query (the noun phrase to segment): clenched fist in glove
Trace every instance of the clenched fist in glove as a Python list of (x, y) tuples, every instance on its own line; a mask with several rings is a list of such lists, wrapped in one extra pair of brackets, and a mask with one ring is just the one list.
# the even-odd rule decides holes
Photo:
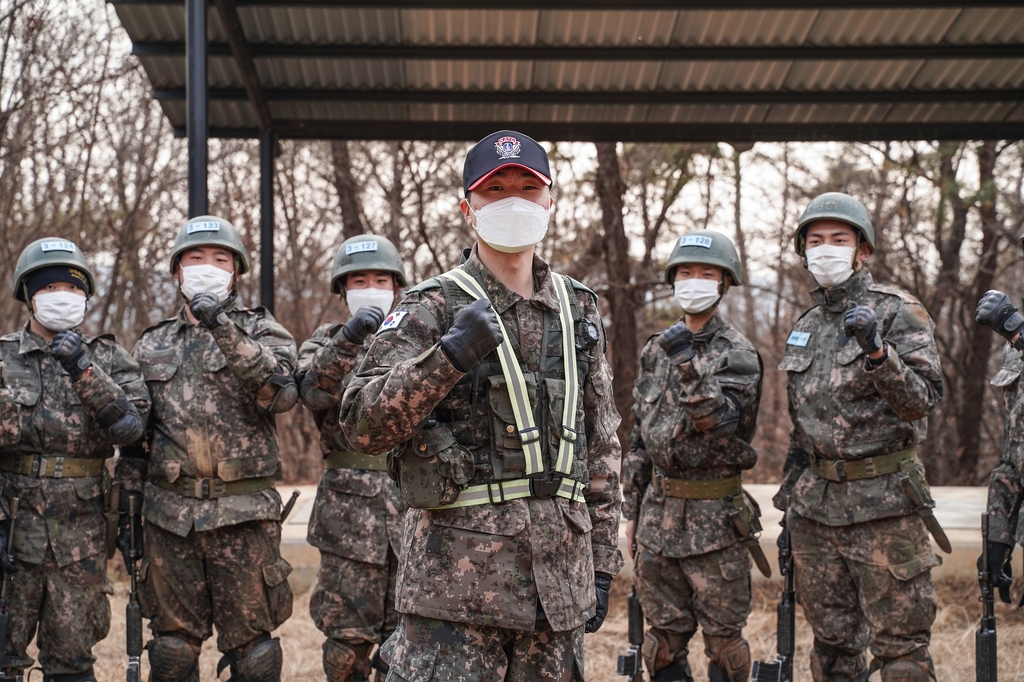
[(457, 315), (450, 329), (440, 340), (439, 345), (454, 367), (461, 372), (467, 373), (500, 345), (503, 338), (496, 314), (491, 308), (488, 300), (480, 299), (470, 304)]
[(693, 358), (694, 354), (692, 349), (694, 337), (693, 333), (684, 322), (677, 322), (660, 335), (658, 342), (673, 363), (678, 364), (689, 362)]
[(210, 330), (215, 329), (228, 321), (227, 315), (224, 312), (217, 295), (209, 292), (202, 292), (195, 295), (190, 302), (190, 310), (192, 314), (200, 323), (204, 327)]
[(81, 336), (75, 332), (70, 330), (57, 333), (50, 345), (51, 353), (69, 375), (74, 382), (88, 371), (92, 364), (86, 352), (85, 345)]
[(609, 595), (612, 578), (608, 574), (597, 572), (595, 576), (596, 602), (596, 611), (595, 616), (588, 620), (585, 626), (585, 633), (593, 633), (598, 631), (602, 625), (608, 612)]
[(374, 306), (359, 309), (344, 326), (342, 329), (345, 339), (354, 344), (362, 344), (366, 338), (377, 330), (385, 319), (385, 312)]
[(1024, 318), (1005, 293), (997, 290), (989, 290), (980, 300), (976, 310), (976, 322), (988, 327), (1011, 342), (1024, 327)]
[(847, 337), (854, 337), (861, 348), (869, 355), (873, 354), (882, 349), (883, 343), (877, 328), (877, 322), (874, 310), (865, 306), (855, 305), (847, 311), (844, 317), (844, 332)]

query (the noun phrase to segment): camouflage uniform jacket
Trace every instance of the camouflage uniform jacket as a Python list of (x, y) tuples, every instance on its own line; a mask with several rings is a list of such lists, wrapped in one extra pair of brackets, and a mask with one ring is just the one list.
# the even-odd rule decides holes
[[(735, 507), (731, 498), (708, 500), (674, 498), (663, 495), (658, 485), (651, 486), (652, 474), (690, 480), (718, 479), (736, 476), (757, 464), (757, 452), (750, 446), (756, 427), (762, 372), (760, 357), (749, 341), (717, 313), (694, 335), (694, 360), (675, 366), (658, 343), (659, 334), (653, 336), (642, 350), (639, 375), (634, 386), (634, 426), (632, 434), (633, 448), (623, 462), (624, 514), (635, 520), (640, 511), (636, 532), (637, 541), (654, 552), (678, 559), (725, 548), (742, 540), (728, 513)], [(709, 422), (728, 401), (739, 408), (739, 421), (725, 428)], [(639, 511), (634, 500), (643, 500)], [(704, 427), (699, 431), (695, 419)]]
[(154, 480), (176, 481), (179, 477), (220, 479), (230, 481), (276, 475), (280, 467), (274, 417), (258, 409), (256, 393), (279, 367), (291, 374), (297, 359), (293, 337), (264, 309), (235, 309), (231, 298), (224, 306), (229, 322), (213, 330), (189, 323), (183, 308), (178, 315), (144, 331), (132, 353), (141, 365), (153, 402), (144, 448), (123, 449), (118, 465), (118, 476), (127, 490), (140, 490), (146, 478), (143, 513), (147, 521), (185, 538), (191, 530), (204, 531), (255, 520), (279, 520), (281, 500), (275, 489), (203, 500), (188, 498), (153, 484)]
[[(826, 525), (838, 526), (912, 514), (915, 506), (900, 488), (896, 474), (845, 482), (832, 482), (819, 477), (807, 466), (812, 457), (833, 460), (857, 460), (894, 453), (923, 441), (927, 430), (926, 416), (942, 397), (942, 375), (934, 335), (934, 325), (926, 310), (914, 297), (897, 287), (873, 283), (870, 273), (863, 268), (844, 283), (827, 290), (817, 289), (811, 294), (819, 304), (805, 313), (797, 322), (787, 341), (786, 353), (778, 369), (788, 372), (788, 403), (793, 424), (782, 489), (775, 499), (776, 506), (785, 509), (788, 503), (799, 515)], [(870, 307), (875, 313), (879, 332), (888, 348), (888, 358), (874, 369), (854, 337), (846, 337), (842, 328), (845, 311), (856, 304)], [(923, 482), (923, 464), (917, 466)]]
[(1021, 353), (1008, 344), (1004, 345), (1002, 366), (999, 371), (991, 380), (991, 385), (1004, 389), (1004, 405), (1006, 412), (1003, 451), (1000, 461), (991, 474), (988, 493), (989, 540), (1013, 546), (1015, 542), (1024, 546), (1024, 524), (1020, 518), (1024, 488), (1021, 471), (1024, 466), (1024, 384), (1020, 380), (1024, 364)]
[[(93, 368), (74, 383), (50, 353), (49, 343), (26, 327), (24, 331), (0, 336), (0, 371), (3, 377), (0, 392), (0, 455), (39, 455), (105, 459), (114, 456), (114, 446), (105, 430), (94, 421), (98, 412), (115, 400), (126, 398), (144, 423), (150, 408), (149, 397), (138, 365), (111, 335), (84, 339)], [(67, 478), (35, 477), (0, 471), (0, 488), (3, 500), (0, 518), (7, 518), (9, 499), (20, 495), (20, 505), (16, 528), (15, 548), (18, 559), (31, 564), (42, 564), (49, 545), (60, 567), (106, 552), (106, 534), (102, 476)]]
[[(400, 548), (405, 505), (395, 484), (385, 472), (341, 468), (323, 471), (308, 529), (308, 541), (320, 550), (354, 560), (380, 565), (387, 563), (389, 544), (397, 556)], [(363, 344), (352, 344), (339, 335), (340, 343), (332, 340), (343, 325), (324, 324), (299, 349), (296, 380), (301, 384), (306, 373), (312, 369), (336, 382), (335, 403), (326, 410), (311, 411), (320, 433), (320, 449), (325, 458), (331, 452), (348, 449), (339, 425), (341, 394), (354, 376), (354, 370), (363, 359), (372, 341), (372, 336)]]
[[(556, 497), (519, 499), (500, 503), (441, 510), (411, 509), (407, 515), (396, 597), (398, 612), (493, 627), (533, 631), (542, 612), (554, 631), (570, 630), (583, 624), (594, 613), (594, 571), (615, 575), (624, 563), (617, 545), (621, 495), (619, 480), (620, 448), (615, 432), (620, 420), (613, 403), (610, 368), (603, 356), (603, 331), (583, 381), (578, 440), (573, 477), (587, 481), (584, 491), (585, 504)], [(456, 412), (473, 407), (468, 391), (452, 391), (465, 375), (454, 367), (437, 345), (448, 326), (444, 288), (423, 287), (409, 292), (377, 334), (362, 367), (343, 396), (342, 427), (347, 440), (360, 451), (378, 455), (419, 435), (426, 419), (439, 404)], [(526, 300), (500, 283), (484, 266), (474, 248), (463, 268), (479, 281), (510, 334), (524, 371), (536, 372), (541, 363), (542, 343), (553, 333), (544, 324), (559, 308), (548, 264), (534, 257), (535, 296)], [(497, 420), (499, 406), (508, 402), (503, 378), (493, 375), (481, 389), (490, 415)], [(583, 316), (601, 328), (601, 317), (594, 294), (578, 288), (573, 290)], [(545, 463), (552, 461), (558, 437), (543, 438)], [(490, 427), (502, 434), (491, 443), (511, 450), (515, 444), (506, 444), (504, 428)], [(536, 384), (557, 385), (557, 380), (537, 377)]]

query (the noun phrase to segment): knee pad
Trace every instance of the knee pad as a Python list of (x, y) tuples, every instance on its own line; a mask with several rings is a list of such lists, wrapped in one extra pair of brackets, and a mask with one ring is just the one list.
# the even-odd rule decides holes
[(147, 645), (150, 668), (150, 682), (199, 682), (198, 655), (195, 649), (186, 641), (172, 635), (160, 635), (154, 639)]
[(231, 682), (280, 682), (283, 660), (282, 652), (279, 640), (275, 638), (271, 639), (268, 635), (264, 635), (244, 655), (230, 653), (224, 656), (218, 665), (218, 677), (224, 668), (230, 665), (232, 671)]
[(369, 652), (373, 645), (367, 642), (354, 643), (328, 638), (323, 644), (323, 665), (328, 682), (367, 682), (370, 674), (370, 662), (368, 658)]
[(880, 674), (882, 682), (935, 682), (935, 676), (934, 667), (927, 647), (922, 647), (908, 654), (892, 659), (883, 659)]
[[(656, 673), (676, 662), (689, 673), (689, 667), (686, 661), (688, 653), (687, 645), (694, 632), (682, 634), (668, 632), (655, 628), (650, 628), (645, 634), (641, 652), (648, 673), (653, 679)], [(682, 678), (670, 677), (665, 680), (686, 679)]]
[(859, 677), (867, 671), (867, 658), (864, 652), (854, 652), (829, 645), (819, 641), (815, 638), (810, 657), (812, 678), (816, 682), (846, 682)]
[(710, 637), (705, 635), (706, 655), (710, 658), (709, 669), (709, 682), (745, 682), (750, 678), (751, 666), (751, 658), (748, 642), (741, 637)]
[(674, 661), (661, 669), (650, 677), (651, 682), (693, 682), (692, 672), (688, 662), (684, 661)]

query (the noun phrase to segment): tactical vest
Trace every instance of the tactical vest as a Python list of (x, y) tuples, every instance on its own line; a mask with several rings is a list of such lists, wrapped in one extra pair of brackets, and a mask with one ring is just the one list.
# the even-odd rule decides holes
[[(582, 501), (582, 493), (589, 479), (583, 407), (583, 385), (594, 359), (591, 354), (599, 338), (596, 325), (584, 317), (573, 291), (584, 286), (554, 273), (564, 284), (563, 312), (543, 311), (539, 363), (536, 371), (530, 371), (523, 359), (517, 336), (504, 329), (505, 343), (464, 376), (432, 412), (421, 432), (392, 455), (391, 473), (397, 477), (407, 504), (412, 507), (443, 508), (502, 502), (515, 498), (558, 496)], [(481, 294), (484, 287), (463, 267), (419, 285), (413, 291), (441, 287), (445, 301), (445, 333), (462, 310), (476, 299), (459, 284), (458, 276), (472, 289), (475, 284)], [(566, 384), (575, 383), (575, 410), (570, 424), (565, 424)], [(564, 362), (566, 350), (575, 355), (575, 377), (567, 377)], [(570, 339), (563, 338), (561, 315), (567, 317)], [(529, 404), (530, 419), (520, 412), (525, 401)], [(502, 353), (506, 353), (506, 368), (502, 368)], [(532, 428), (522, 429), (526, 421), (532, 422)], [(505, 369), (515, 385), (510, 386)], [(513, 398), (517, 393), (527, 400)]]

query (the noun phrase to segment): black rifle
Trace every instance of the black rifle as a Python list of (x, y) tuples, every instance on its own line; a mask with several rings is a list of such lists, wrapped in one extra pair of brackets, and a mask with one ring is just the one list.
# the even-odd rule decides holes
[[(22, 678), (21, 672), (16, 670), (11, 673), (10, 660), (8, 654), (8, 641), (11, 615), (8, 605), (8, 589), (11, 575), (0, 571), (0, 612), (0, 682), (21, 682)], [(14, 560), (13, 549), (16, 519), (19, 505), (19, 498), (15, 497), (10, 500), (10, 521), (8, 529), (7, 546), (2, 548), (11, 564)]]
[(141, 682), (140, 660), (143, 648), (142, 615), (137, 593), (140, 555), (136, 533), (140, 513), (138, 493), (128, 493), (128, 509), (130, 533), (130, 542), (127, 568), (131, 583), (128, 603), (126, 607), (126, 650), (128, 657), (128, 663), (126, 675), (127, 682)]
[[(635, 580), (637, 548), (635, 536), (639, 523), (634, 523), (634, 538), (632, 544), (632, 552), (634, 559), (634, 581), (627, 601), (628, 607), (628, 639), (630, 646), (627, 653), (618, 657), (617, 674), (630, 677), (630, 682), (643, 682), (643, 665), (641, 651), (644, 639), (644, 626), (642, 610), (636, 590)], [(639, 518), (639, 496), (634, 492), (635, 507)]]
[(770, 662), (754, 661), (752, 668), (752, 678), (758, 682), (793, 682), (793, 661), (795, 650), (795, 603), (794, 564), (788, 527), (783, 527), (784, 540), (780, 548), (780, 562), (784, 578), (784, 589), (777, 610), (777, 645), (778, 657)]
[(983, 513), (981, 519), (982, 541), (982, 555), (979, 573), (979, 582), (981, 590), (982, 615), (979, 628), (976, 632), (976, 682), (997, 682), (997, 641), (996, 622), (994, 612), (994, 596), (993, 579), (998, 577), (989, 574), (988, 551), (989, 519), (987, 513)]

